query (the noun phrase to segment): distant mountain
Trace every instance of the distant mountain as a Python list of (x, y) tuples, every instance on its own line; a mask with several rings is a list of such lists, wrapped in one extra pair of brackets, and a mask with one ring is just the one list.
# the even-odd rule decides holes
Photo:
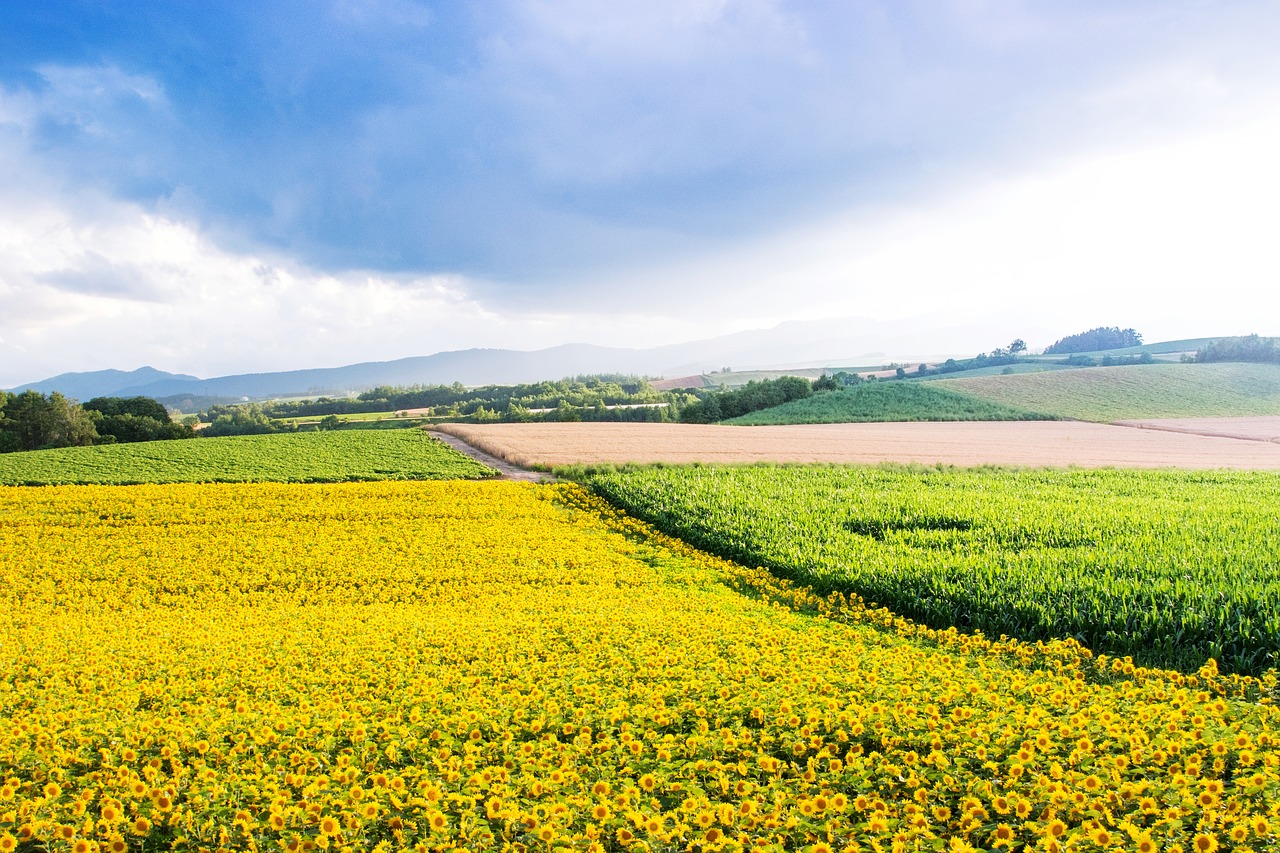
[(110, 369), (90, 372), (66, 373), (9, 390), (19, 393), (30, 389), (45, 394), (56, 391), (68, 397), (83, 401), (102, 396), (136, 396), (129, 389), (144, 385), (166, 381), (198, 381), (196, 376), (170, 373), (147, 366), (129, 372)]
[(635, 372), (635, 351), (612, 349), (587, 345), (566, 345), (532, 352), (495, 349), (477, 349), (445, 352), (384, 362), (369, 362), (339, 367), (225, 376), (203, 380), (163, 380), (128, 388), (123, 393), (164, 398), (179, 396), (260, 399), (283, 396), (338, 395), (382, 385), (396, 386), (462, 383), (466, 385), (533, 382), (584, 373)]
[(738, 370), (814, 367), (849, 367), (877, 365), (888, 361), (931, 360), (952, 355), (970, 355), (1002, 343), (984, 340), (982, 332), (970, 327), (925, 331), (909, 321), (890, 323), (854, 318), (787, 322), (770, 329), (753, 330), (710, 339), (646, 349), (611, 348), (585, 344), (570, 344), (529, 352), (501, 349), (471, 349), (383, 362), (368, 362), (338, 367), (225, 376), (208, 379), (166, 373), (148, 367), (127, 373), (115, 370), (64, 374), (16, 389), (55, 390), (82, 401), (97, 396), (148, 396), (170, 400), (177, 398), (266, 399), (275, 397), (348, 394), (381, 385), (452, 384), (474, 385), (534, 382), (582, 374), (615, 373), (655, 376), (678, 376), (702, 373), (729, 367)]

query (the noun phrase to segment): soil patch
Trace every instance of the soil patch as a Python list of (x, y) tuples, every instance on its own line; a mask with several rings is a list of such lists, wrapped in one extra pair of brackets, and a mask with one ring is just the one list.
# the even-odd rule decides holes
[(1115, 422), (1119, 425), (1139, 428), (1236, 439), (1280, 443), (1280, 416), (1258, 416), (1254, 417), (1233, 417), (1129, 420)]
[(1079, 422), (921, 422), (742, 427), (715, 425), (622, 423), (443, 424), (436, 428), (511, 464), (523, 467), (602, 463), (748, 463), (755, 462), (842, 463), (914, 462), (927, 464), (1040, 466), (1226, 468), (1280, 470), (1280, 444), (1223, 437)]

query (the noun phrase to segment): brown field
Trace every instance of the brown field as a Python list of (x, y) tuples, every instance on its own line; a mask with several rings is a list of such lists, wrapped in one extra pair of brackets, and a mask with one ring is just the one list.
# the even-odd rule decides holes
[(1280, 417), (1272, 416), (1236, 417), (1161, 419), (1118, 421), (1120, 425), (1140, 428), (1201, 435), (1280, 443)]
[(600, 463), (748, 463), (752, 462), (839, 463), (917, 462), (926, 464), (1113, 467), (1147, 467), (1280, 469), (1280, 444), (1215, 436), (1079, 422), (952, 422), (944, 423), (880, 423), (750, 427), (636, 423), (441, 424), (438, 428), (508, 462), (526, 467)]

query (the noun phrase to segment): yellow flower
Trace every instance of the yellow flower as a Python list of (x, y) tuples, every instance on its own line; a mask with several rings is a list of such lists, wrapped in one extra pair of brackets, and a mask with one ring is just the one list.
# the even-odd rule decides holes
[(1193, 849), (1198, 853), (1211, 853), (1219, 848), (1217, 837), (1209, 833), (1198, 833), (1193, 840)]

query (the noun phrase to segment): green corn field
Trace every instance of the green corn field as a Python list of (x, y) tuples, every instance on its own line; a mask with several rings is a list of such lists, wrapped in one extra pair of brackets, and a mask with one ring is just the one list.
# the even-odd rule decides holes
[(817, 591), (853, 593), (925, 624), (1024, 639), (1075, 638), (1098, 653), (1131, 657), (1142, 665), (1194, 670), (1213, 657), (1224, 671), (1255, 674), (1276, 666), (1280, 649), (1280, 476), (1273, 473), (1103, 470), (943, 469), (916, 467), (695, 467), (652, 468), (593, 474), (589, 481), (597, 493), (628, 511), (703, 548), (812, 585)]

